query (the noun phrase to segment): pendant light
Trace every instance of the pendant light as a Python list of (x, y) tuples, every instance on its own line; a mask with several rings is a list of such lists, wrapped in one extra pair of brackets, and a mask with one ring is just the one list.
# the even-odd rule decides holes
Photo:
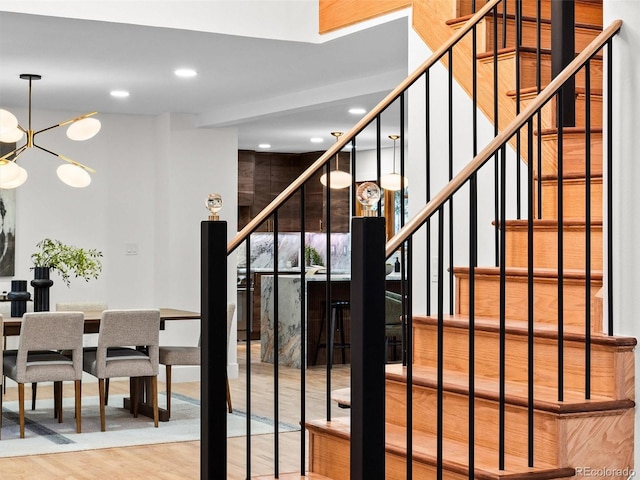
[[(381, 185), (383, 189), (387, 190), (396, 191), (401, 189), (402, 185), (402, 178), (400, 174), (396, 173), (396, 141), (400, 138), (399, 135), (389, 135), (389, 137), (393, 142), (393, 172), (388, 174), (383, 175), (380, 180)], [(404, 187), (407, 187), (408, 181), (406, 177), (404, 177)]]
[[(330, 172), (330, 188), (335, 189), (342, 189), (346, 188), (350, 186), (352, 182), (352, 178), (350, 174), (346, 172), (339, 170), (339, 151), (336, 155), (336, 169)], [(320, 181), (324, 186), (327, 186), (327, 175), (326, 173), (321, 176)], [(331, 132), (331, 136), (332, 135), (336, 137), (336, 142), (339, 141), (339, 137), (344, 133), (342, 132)]]

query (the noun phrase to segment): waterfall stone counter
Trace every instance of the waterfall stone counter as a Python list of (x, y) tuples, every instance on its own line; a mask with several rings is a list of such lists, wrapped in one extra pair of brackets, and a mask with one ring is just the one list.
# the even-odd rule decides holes
[[(316, 352), (325, 303), (327, 278), (325, 274), (305, 275), (304, 286), (299, 275), (278, 275), (278, 320), (279, 324), (278, 347), (278, 363), (300, 369), (302, 362), (302, 346), (301, 293), (304, 294), (306, 311), (305, 315), (306, 327), (306, 366), (326, 365), (326, 349), (322, 348)], [(261, 288), (261, 326), (260, 330), (261, 348), (261, 361), (269, 363), (274, 363), (275, 342), (274, 333), (274, 275), (262, 275)], [(335, 274), (331, 274), (331, 297), (333, 301), (342, 300), (350, 301), (350, 276), (346, 274)], [(399, 292), (400, 286), (399, 275), (392, 273), (387, 278), (387, 290)], [(351, 320), (350, 311), (346, 310), (344, 320), (346, 342), (350, 344), (350, 330)], [(334, 365), (341, 361), (341, 355), (334, 355)], [(346, 362), (350, 363), (350, 349), (346, 349)], [(324, 331), (320, 342), (324, 344)]]

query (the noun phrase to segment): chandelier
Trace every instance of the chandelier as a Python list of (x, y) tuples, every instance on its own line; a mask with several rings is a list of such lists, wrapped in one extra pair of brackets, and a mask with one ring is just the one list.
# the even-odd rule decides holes
[(28, 125), (26, 129), (20, 125), (16, 117), (9, 111), (0, 109), (0, 143), (18, 143), (27, 135), (23, 145), (0, 157), (0, 188), (10, 189), (20, 187), (27, 179), (28, 175), (26, 170), (17, 164), (17, 160), (23, 152), (30, 148), (35, 147), (59, 158), (65, 162), (57, 168), (57, 176), (67, 185), (80, 188), (88, 186), (92, 180), (88, 172), (95, 173), (93, 169), (75, 161), (63, 155), (56, 153), (41, 146), (36, 143), (36, 136), (41, 133), (68, 124), (67, 135), (71, 140), (82, 141), (92, 138), (101, 128), (100, 121), (91, 117), (98, 112), (91, 112), (37, 131), (33, 130), (31, 125), (32, 109), (32, 81), (41, 79), (41, 75), (33, 74), (21, 74), (20, 78), (29, 81), (28, 113)]

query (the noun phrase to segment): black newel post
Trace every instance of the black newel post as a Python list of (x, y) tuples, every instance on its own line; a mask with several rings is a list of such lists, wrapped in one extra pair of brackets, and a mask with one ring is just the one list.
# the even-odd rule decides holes
[(50, 278), (50, 267), (34, 267), (34, 279), (30, 282), (34, 289), (34, 312), (45, 311), (49, 311), (49, 305), (50, 301), (49, 290), (53, 283), (53, 282)]
[(385, 217), (357, 217), (352, 219), (351, 298), (351, 436), (350, 450), (351, 454), (350, 475), (351, 480), (385, 480), (385, 346), (384, 342), (385, 324)]
[(227, 459), (226, 396), (227, 354), (226, 336), (227, 282), (227, 221), (202, 221), (201, 226), (201, 393), (201, 436), (200, 479), (205, 480), (227, 478), (226, 457)]
[(22, 317), (26, 311), (26, 302), (30, 299), (31, 295), (27, 290), (27, 280), (11, 280), (11, 292), (8, 293), (7, 297), (11, 302), (11, 317)]

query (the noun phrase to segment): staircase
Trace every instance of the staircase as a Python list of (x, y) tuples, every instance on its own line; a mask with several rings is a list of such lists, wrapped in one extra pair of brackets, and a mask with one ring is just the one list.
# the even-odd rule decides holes
[[(473, 268), (474, 310), (469, 311), (470, 267), (455, 267), (455, 310), (441, 319), (431, 315), (413, 315), (412, 377), (402, 365), (386, 366), (386, 479), (407, 479), (407, 381), (411, 384), (412, 452), (412, 478), (425, 478), (542, 479), (594, 476), (601, 478), (629, 478), (633, 464), (634, 412), (634, 338), (606, 335), (602, 320), (603, 255), (602, 200), (602, 57), (590, 61), (590, 123), (585, 122), (585, 75), (576, 77), (576, 126), (562, 131), (562, 169), (558, 164), (558, 136), (554, 101), (545, 107), (531, 143), (535, 159), (540, 151), (541, 162), (534, 167), (535, 217), (533, 224), (533, 328), (529, 329), (528, 221), (519, 219), (494, 222), (506, 239), (504, 327), (501, 331), (501, 267), (485, 266)], [(494, 30), (490, 16), (478, 27), (477, 74), (481, 82), (488, 80), (498, 57), (500, 108), (497, 120), (488, 95), (478, 95), (479, 108), (502, 127), (537, 96), (535, 69), (536, 56), (531, 45), (534, 1), (523, 1), (523, 45), (518, 49), (508, 43), (495, 55), (491, 50)], [(309, 478), (349, 479), (350, 420), (345, 419), (306, 421), (309, 436)], [(471, 0), (427, 0), (414, 2), (414, 27), (434, 50), (471, 15)], [(576, 50), (580, 50), (602, 30), (602, 1), (576, 0)], [(541, 1), (543, 49), (550, 46), (550, 0)], [(550, 51), (540, 51), (542, 83), (550, 82)], [(475, 345), (473, 382), (469, 377), (469, 348), (471, 331)], [(470, 73), (458, 71), (455, 79), (470, 93)], [(562, 275), (559, 281), (558, 217), (562, 226)], [(443, 341), (442, 382), (438, 383), (438, 341)], [(586, 218), (585, 192), (587, 180), (591, 189), (590, 218)], [(530, 344), (533, 348), (532, 393), (531, 398), (528, 372)], [(585, 230), (591, 230), (590, 263), (586, 263)], [(591, 162), (585, 166), (585, 137), (591, 140)], [(500, 382), (501, 340), (504, 344), (504, 382)], [(521, 84), (512, 82), (515, 65), (521, 66)], [(438, 407), (442, 407), (442, 438), (438, 439)], [(522, 158), (529, 158), (527, 137), (522, 139)], [(558, 183), (562, 183), (562, 212), (558, 211)], [(470, 45), (455, 52), (471, 57)], [(473, 439), (469, 439), (471, 409), (473, 413)], [(507, 17), (506, 31), (514, 27), (513, 17)], [(515, 0), (508, 0), (508, 10), (515, 12)], [(563, 292), (559, 316), (559, 289)]]

